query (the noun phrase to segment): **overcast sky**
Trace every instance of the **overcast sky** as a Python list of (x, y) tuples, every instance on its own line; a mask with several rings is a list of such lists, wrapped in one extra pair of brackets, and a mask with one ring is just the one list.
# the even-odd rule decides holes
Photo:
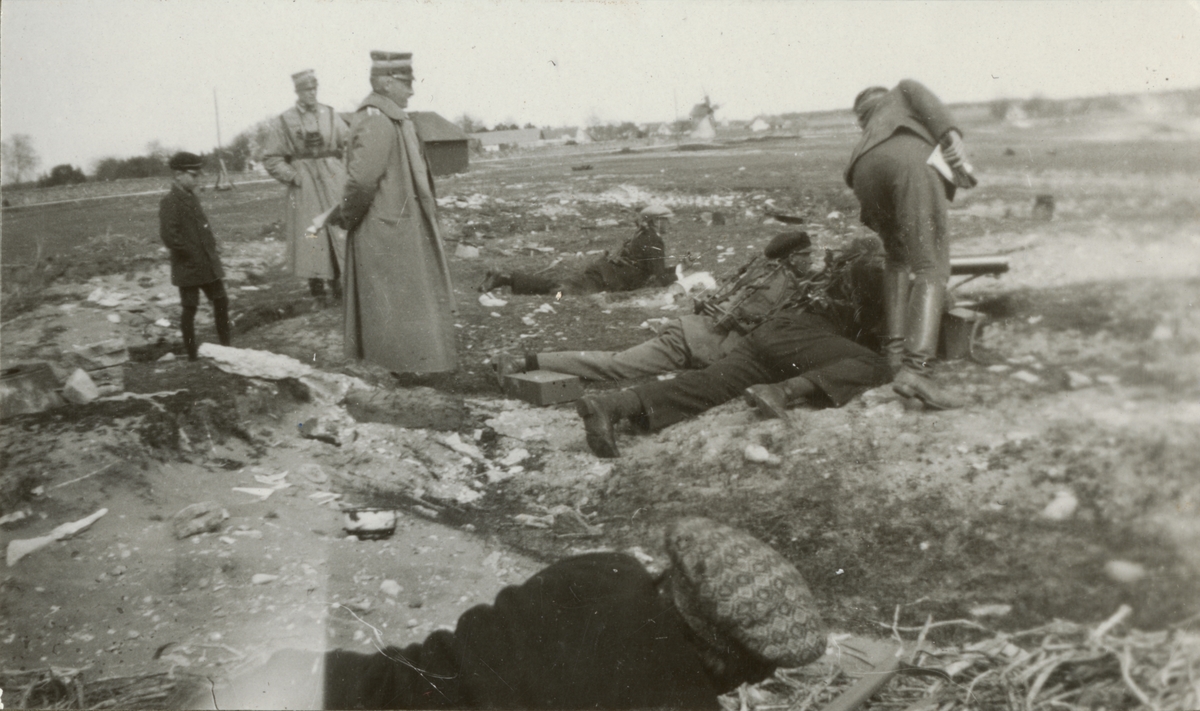
[(142, 155), (148, 142), (206, 152), (216, 145), (213, 95), (217, 92), (223, 141), (294, 102), (291, 73), (312, 67), (320, 79), (320, 101), (351, 111), (368, 92), (369, 50), (413, 51), (417, 81), (410, 109), (436, 111), (452, 120), (467, 112), (489, 124), (579, 125), (594, 121), (663, 121), (685, 116), (706, 91), (719, 106), (718, 119), (846, 107), (860, 88), (910, 77), (923, 81), (948, 102), (1140, 92), (1200, 86), (1200, 3), (1195, 0), (1101, 2), (1097, 0), (806, 2), (798, 0), (226, 0), (3, 0), (0, 70), (0, 133), (31, 135), (45, 170), (63, 162), (90, 169), (101, 157)]

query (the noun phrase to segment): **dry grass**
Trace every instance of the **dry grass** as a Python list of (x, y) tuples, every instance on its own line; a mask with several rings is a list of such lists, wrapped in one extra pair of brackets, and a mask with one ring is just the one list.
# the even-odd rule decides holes
[(145, 709), (178, 708), (199, 691), (210, 686), (210, 682), (206, 677), (173, 671), (130, 676), (89, 679), (85, 669), (49, 668), (26, 671), (0, 670), (0, 685), (7, 693), (5, 700), (10, 708), (73, 709)]
[[(1159, 632), (1119, 631), (1131, 610), (1124, 605), (1113, 616), (1096, 626), (1060, 621), (1016, 633), (995, 633), (974, 622), (965, 620), (935, 622), (930, 618), (923, 627), (904, 628), (882, 623), (902, 647), (903, 656), (923, 668), (941, 669), (951, 677), (951, 683), (932, 675), (916, 675), (902, 672), (861, 708), (867, 711), (947, 711), (956, 710), (1053, 711), (1084, 709), (1150, 709), (1154, 711), (1186, 711), (1200, 708), (1200, 633), (1196, 632), (1197, 617)], [(783, 670), (755, 687), (745, 687), (721, 699), (727, 711), (819, 711), (857, 681), (834, 663), (820, 663), (803, 669)], [(937, 647), (926, 640), (930, 632), (939, 627), (959, 627), (986, 634), (983, 639), (959, 646)]]

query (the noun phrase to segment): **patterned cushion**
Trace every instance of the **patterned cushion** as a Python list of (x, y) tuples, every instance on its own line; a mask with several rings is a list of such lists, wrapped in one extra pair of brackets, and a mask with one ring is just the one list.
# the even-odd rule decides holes
[(796, 667), (811, 663), (823, 654), (827, 642), (813, 597), (799, 571), (780, 554), (747, 533), (705, 518), (687, 518), (674, 523), (666, 530), (666, 548), (673, 565), (671, 573), (672, 593), (676, 605), (696, 632), (719, 649), (729, 647), (722, 638), (730, 638), (746, 649), (767, 661), (782, 667)]

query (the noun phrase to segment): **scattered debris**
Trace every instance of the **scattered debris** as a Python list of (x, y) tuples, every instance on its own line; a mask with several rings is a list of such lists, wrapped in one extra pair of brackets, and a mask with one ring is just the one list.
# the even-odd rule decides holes
[(1068, 389), (1076, 390), (1092, 386), (1094, 383), (1093, 379), (1088, 375), (1074, 371), (1066, 371), (1067, 385)]
[(88, 527), (97, 520), (107, 514), (108, 508), (103, 508), (82, 519), (60, 525), (44, 536), (28, 539), (14, 539), (8, 543), (6, 560), (7, 566), (11, 567), (24, 557), (52, 543), (74, 535)]
[(280, 575), (266, 574), (260, 573), (258, 574), (254, 574), (251, 579), (251, 583), (255, 585), (265, 585), (279, 579)]
[(1079, 503), (1077, 497), (1069, 490), (1061, 490), (1055, 493), (1055, 498), (1045, 507), (1041, 513), (1042, 517), (1049, 520), (1060, 521), (1068, 519), (1073, 515), (1077, 508)]
[(321, 420), (316, 417), (312, 417), (298, 425), (299, 435), (304, 438), (319, 441), (336, 446), (341, 446), (341, 443), (336, 433), (330, 432), (328, 428), (324, 426)]
[(1041, 378), (1035, 374), (1025, 370), (1019, 370), (1012, 373), (1010, 377), (1028, 384), (1036, 384), (1041, 382)]
[(175, 514), (172, 518), (174, 535), (178, 539), (183, 539), (199, 534), (213, 532), (220, 530), (223, 521), (229, 518), (228, 512), (217, 504), (209, 501), (189, 505)]
[(746, 446), (743, 452), (744, 458), (748, 461), (758, 463), (764, 463), (772, 465), (779, 465), (783, 460), (777, 455), (771, 453), (765, 447), (755, 444), (751, 444)]
[(91, 402), (100, 396), (100, 392), (96, 385), (87, 372), (80, 368), (75, 370), (63, 386), (63, 396), (67, 401), (77, 405), (83, 405)]
[(1147, 575), (1145, 567), (1138, 563), (1122, 560), (1110, 560), (1105, 564), (1104, 569), (1107, 576), (1114, 581), (1122, 583), (1134, 583), (1144, 578)]
[(392, 510), (362, 508), (346, 511), (343, 518), (343, 528), (349, 533), (356, 536), (360, 539), (380, 539), (389, 537), (394, 533), (396, 525), (396, 512)]

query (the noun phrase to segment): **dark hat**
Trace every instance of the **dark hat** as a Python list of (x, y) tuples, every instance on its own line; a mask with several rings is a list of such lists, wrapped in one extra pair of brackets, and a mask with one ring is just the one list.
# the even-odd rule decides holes
[(726, 641), (732, 639), (747, 651), (768, 662), (783, 667), (797, 667), (813, 662), (825, 652), (826, 638), (813, 597), (799, 571), (781, 555), (746, 532), (703, 518), (688, 518), (673, 523), (666, 531), (666, 548), (672, 564), (670, 572), (671, 592), (675, 605), (689, 624), (699, 635), (718, 649), (728, 648)]
[(770, 259), (781, 259), (798, 250), (806, 250), (811, 249), (811, 241), (807, 233), (803, 231), (788, 231), (777, 235), (770, 241), (764, 251), (765, 256)]
[(168, 167), (174, 171), (183, 171), (200, 170), (203, 164), (200, 156), (189, 152), (177, 152), (168, 160)]
[(853, 106), (854, 111), (858, 113), (863, 103), (876, 94), (887, 93), (888, 90), (884, 87), (880, 86), (872, 86), (861, 91), (855, 98)]
[(370, 56), (372, 61), (371, 76), (392, 76), (411, 82), (413, 78), (412, 53), (408, 53), (377, 51), (371, 51)]
[(318, 83), (314, 70), (310, 69), (306, 69), (296, 73), (292, 74), (292, 79), (297, 90), (303, 88), (316, 87)]

